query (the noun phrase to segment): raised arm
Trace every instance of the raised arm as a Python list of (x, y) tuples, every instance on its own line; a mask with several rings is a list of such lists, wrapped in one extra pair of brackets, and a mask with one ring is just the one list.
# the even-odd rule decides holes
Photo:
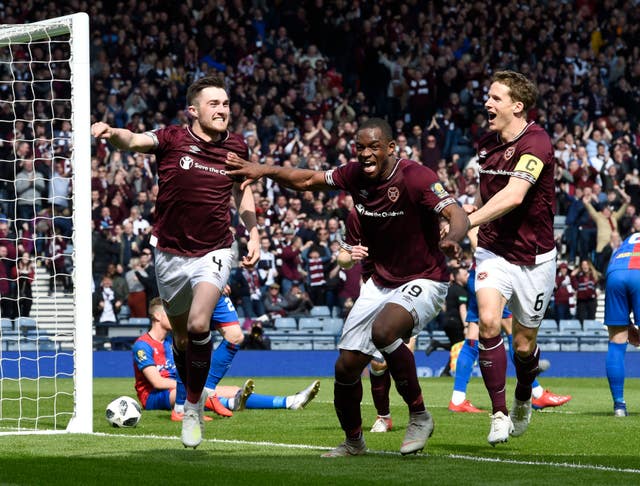
[(256, 218), (255, 203), (251, 189), (248, 185), (243, 190), (239, 183), (234, 183), (232, 190), (233, 196), (242, 221), (250, 236), (247, 246), (248, 254), (242, 258), (242, 266), (252, 266), (258, 261), (260, 254), (259, 235), (256, 222)]
[(506, 186), (495, 194), (476, 211), (469, 215), (469, 220), (471, 228), (493, 221), (510, 212), (521, 204), (532, 185), (530, 182), (518, 177), (511, 177)]
[(106, 123), (102, 122), (96, 122), (91, 127), (91, 133), (95, 138), (108, 140), (115, 148), (122, 150), (129, 150), (139, 152), (147, 152), (154, 148), (155, 144), (153, 138), (146, 134), (142, 134), (134, 133), (127, 129), (117, 128), (112, 127)]
[(300, 191), (326, 190), (332, 188), (325, 182), (325, 172), (306, 169), (287, 168), (276, 166), (259, 164), (250, 162), (243, 159), (233, 152), (229, 152), (227, 156), (227, 164), (231, 167), (228, 171), (231, 176), (243, 176), (250, 180), (243, 181), (241, 188), (246, 188), (252, 181), (263, 177), (267, 177), (275, 181), (280, 185), (285, 186)]

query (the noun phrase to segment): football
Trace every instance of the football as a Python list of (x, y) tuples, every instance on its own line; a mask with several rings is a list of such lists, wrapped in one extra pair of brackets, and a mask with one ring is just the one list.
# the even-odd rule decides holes
[(126, 396), (121, 396), (108, 404), (106, 408), (106, 420), (114, 427), (134, 427), (139, 423), (141, 416), (141, 408), (137, 401), (130, 397)]

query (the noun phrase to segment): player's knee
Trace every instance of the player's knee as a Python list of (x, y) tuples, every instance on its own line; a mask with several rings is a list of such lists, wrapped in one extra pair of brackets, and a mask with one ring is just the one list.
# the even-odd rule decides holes
[(245, 338), (243, 332), (238, 332), (240, 333), (234, 333), (225, 338), (228, 342), (237, 346), (241, 346), (243, 343)]
[(334, 370), (335, 374), (335, 378), (338, 383), (347, 384), (353, 383), (357, 381), (363, 369), (358, 369), (358, 366), (352, 360), (346, 359), (342, 356), (338, 358), (335, 364)]
[(204, 333), (210, 330), (210, 319), (203, 316), (190, 316), (187, 327), (188, 328), (188, 332), (193, 333)]

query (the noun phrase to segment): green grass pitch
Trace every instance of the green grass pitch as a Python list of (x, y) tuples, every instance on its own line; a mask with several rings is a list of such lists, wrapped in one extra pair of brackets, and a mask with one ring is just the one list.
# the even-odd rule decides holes
[[(376, 416), (369, 393), (369, 382), (364, 379), (363, 421), (369, 453), (362, 457), (323, 459), (319, 454), (341, 442), (343, 437), (332, 407), (332, 379), (323, 378), (318, 398), (304, 410), (246, 410), (227, 419), (217, 418), (208, 423), (204, 441), (196, 450), (184, 449), (179, 439), (180, 425), (169, 420), (169, 413), (146, 411), (137, 427), (132, 429), (113, 429), (104, 419), (104, 408), (108, 402), (119, 395), (135, 396), (131, 379), (94, 379), (94, 435), (0, 435), (0, 484), (36, 485), (67, 484), (136, 485), (217, 484), (253, 484), (284, 485), (307, 484), (338, 485), (344, 484), (525, 485), (549, 484), (578, 485), (640, 484), (640, 379), (627, 379), (626, 393), (630, 417), (614, 418), (606, 379), (542, 379), (543, 384), (556, 392), (573, 394), (573, 400), (563, 407), (534, 413), (530, 427), (525, 435), (493, 448), (486, 441), (490, 419), (484, 414), (454, 414), (446, 410), (452, 387), (451, 378), (422, 379), (423, 393), (437, 425), (424, 453), (403, 458), (398, 452), (407, 420), (406, 408), (394, 389), (391, 398), (394, 429), (384, 434), (367, 433)], [(290, 394), (307, 386), (312, 378), (256, 378), (256, 393)], [(487, 409), (489, 401), (481, 380), (474, 377), (469, 387), (469, 397), (476, 406)], [(242, 378), (226, 378), (226, 384), (242, 384)], [(508, 382), (508, 395), (512, 396), (513, 380)]]

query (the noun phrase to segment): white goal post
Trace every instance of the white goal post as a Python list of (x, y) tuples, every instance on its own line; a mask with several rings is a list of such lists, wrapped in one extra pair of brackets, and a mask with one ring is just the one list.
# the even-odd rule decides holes
[[(0, 205), (8, 213), (0, 215), (0, 224), (8, 224), (10, 235), (0, 237), (13, 238), (18, 249), (21, 240), (30, 245), (36, 269), (33, 290), (21, 295), (18, 277), (6, 272), (0, 273), (0, 380), (0, 434), (74, 432), (93, 433), (93, 376), (91, 182), (89, 17), (85, 12), (34, 23), (18, 25), (0, 25)], [(51, 169), (34, 173), (33, 187), (41, 177), (49, 193), (26, 200), (17, 186), (27, 158), (32, 165)], [(71, 174), (68, 199), (55, 197), (53, 179), (58, 165)], [(53, 262), (59, 255), (53, 242), (57, 238), (56, 216), (67, 230), (63, 260), (69, 263), (62, 272)], [(1, 263), (18, 268), (19, 254), (12, 261), (0, 252)], [(58, 276), (65, 282), (64, 293), (57, 293)], [(46, 283), (52, 281), (53, 291), (46, 292)], [(21, 305), (28, 297), (30, 311)], [(11, 286), (11, 295), (1, 291)], [(65, 145), (63, 153), (55, 148)], [(67, 136), (58, 133), (65, 128)]]

